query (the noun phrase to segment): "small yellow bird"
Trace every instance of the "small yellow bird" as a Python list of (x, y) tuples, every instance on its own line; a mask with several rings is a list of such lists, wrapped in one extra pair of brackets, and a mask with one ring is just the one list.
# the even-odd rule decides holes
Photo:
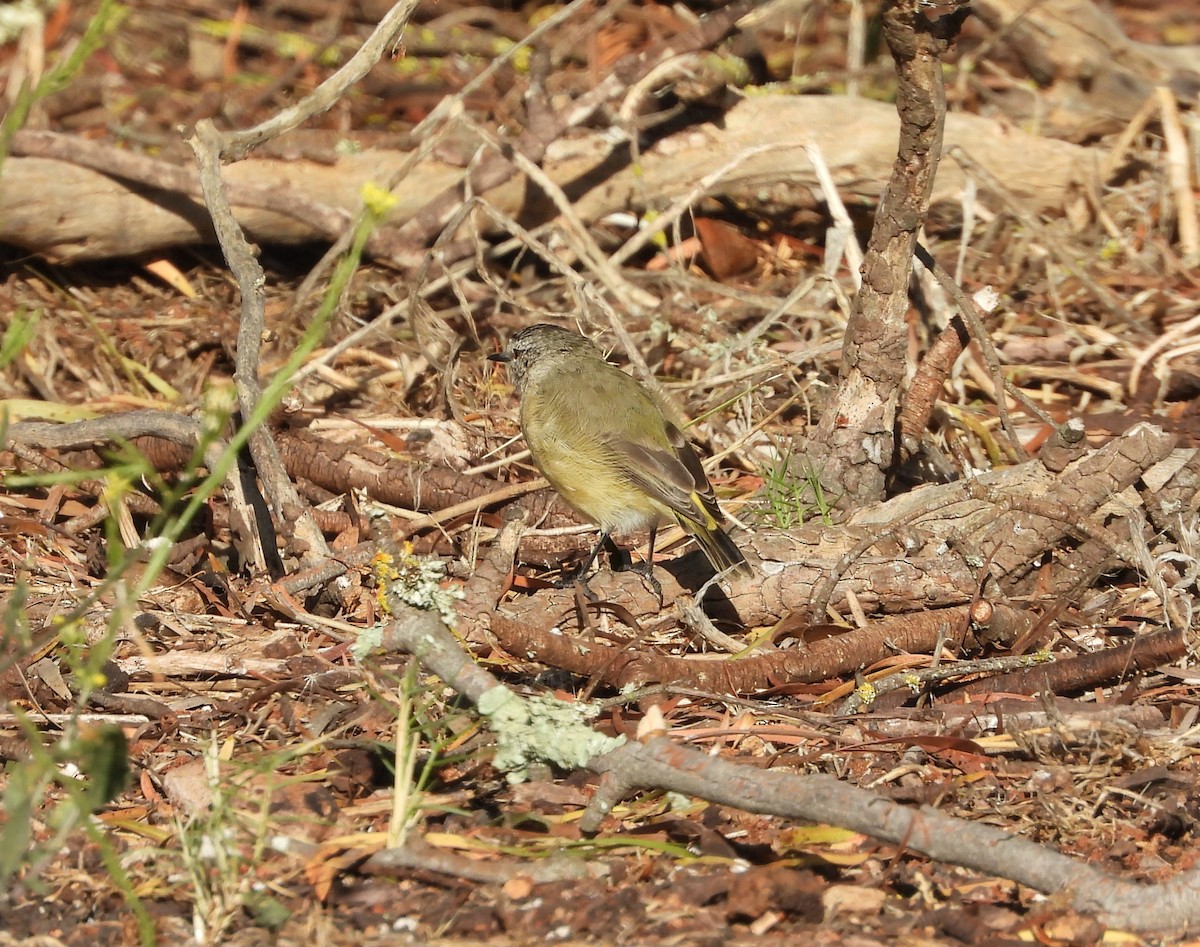
[(605, 360), (603, 353), (594, 343), (577, 333), (550, 324), (537, 324), (514, 333), (506, 351), (488, 357), (506, 364), (520, 399), (520, 425), (535, 463), (559, 494), (580, 514), (599, 525), (602, 535), (577, 574), (583, 575), (612, 534), (650, 529), (650, 541), (645, 573), (651, 577), (655, 534), (661, 522), (675, 522), (697, 540), (714, 569), (744, 576), (752, 573), (742, 553), (721, 527), (725, 520), (699, 459), (682, 432), (667, 420), (653, 396), (636, 380)]

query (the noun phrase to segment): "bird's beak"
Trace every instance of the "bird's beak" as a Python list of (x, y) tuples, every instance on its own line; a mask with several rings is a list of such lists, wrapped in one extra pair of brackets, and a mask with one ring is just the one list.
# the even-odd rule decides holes
[(497, 352), (487, 356), (488, 360), (501, 363), (507, 363), (511, 361), (513, 356), (508, 352)]

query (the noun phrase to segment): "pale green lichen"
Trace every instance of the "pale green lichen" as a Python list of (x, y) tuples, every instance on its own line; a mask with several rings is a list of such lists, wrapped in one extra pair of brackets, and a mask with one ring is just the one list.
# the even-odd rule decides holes
[(669, 811), (674, 812), (685, 812), (694, 809), (697, 805), (697, 801), (693, 798), (685, 794), (673, 791), (669, 791), (665, 793), (663, 798), (667, 805)]
[(444, 584), (446, 569), (444, 563), (437, 559), (415, 555), (410, 543), (405, 543), (399, 554), (379, 553), (373, 563), (379, 591), (378, 600), (382, 609), (390, 615), (389, 596), (412, 607), (433, 612), (452, 630), (457, 624), (456, 603), (464, 598), (465, 593), (458, 584)]
[(377, 625), (372, 627), (361, 629), (349, 649), (349, 653), (359, 664), (363, 663), (372, 652), (380, 648), (382, 644), (383, 626)]
[[(457, 622), (456, 603), (464, 598), (464, 593), (458, 584), (445, 584), (446, 570), (442, 562), (433, 558), (414, 555), (411, 543), (405, 543), (398, 553), (384, 552), (377, 554), (372, 563), (377, 585), (377, 603), (383, 615), (392, 616), (394, 612), (393, 602), (435, 614), (442, 623), (453, 630)], [(382, 624), (375, 627), (361, 630), (350, 648), (351, 655), (361, 663), (373, 651), (381, 647), (384, 628)]]
[(578, 769), (594, 758), (617, 748), (625, 742), (625, 737), (608, 737), (593, 730), (586, 722), (597, 715), (598, 709), (591, 704), (563, 701), (548, 695), (522, 699), (506, 687), (494, 687), (482, 695), (476, 706), (488, 720), (498, 744), (494, 765), (507, 773), (510, 782), (521, 782), (526, 776), (529, 765), (536, 762), (546, 762), (564, 769)]

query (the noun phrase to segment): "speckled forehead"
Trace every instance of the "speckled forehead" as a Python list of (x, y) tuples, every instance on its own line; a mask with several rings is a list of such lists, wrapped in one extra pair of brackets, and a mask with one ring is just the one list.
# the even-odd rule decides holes
[(510, 339), (510, 347), (514, 353), (519, 354), (535, 351), (539, 349), (565, 351), (586, 346), (586, 340), (572, 332), (552, 326), (539, 324), (520, 330)]

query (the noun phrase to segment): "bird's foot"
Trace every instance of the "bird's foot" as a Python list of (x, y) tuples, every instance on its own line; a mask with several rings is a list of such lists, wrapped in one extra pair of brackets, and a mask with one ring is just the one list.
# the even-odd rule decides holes
[(584, 569), (577, 569), (565, 573), (559, 578), (550, 584), (554, 589), (566, 589), (576, 587), (580, 589), (587, 600), (594, 603), (599, 601), (599, 597), (589, 588), (585, 565)]
[(660, 583), (653, 575), (653, 562), (648, 560), (642, 566), (631, 567), (631, 571), (635, 572), (641, 577), (643, 581), (656, 597), (658, 605), (658, 608), (661, 612), (665, 602), (663, 590)]
[(609, 562), (613, 572), (633, 572), (638, 574), (649, 589), (657, 598), (659, 611), (664, 607), (664, 594), (660, 584), (653, 574), (653, 559), (648, 559), (639, 564), (634, 564), (632, 556), (627, 550), (616, 548), (610, 552)]

